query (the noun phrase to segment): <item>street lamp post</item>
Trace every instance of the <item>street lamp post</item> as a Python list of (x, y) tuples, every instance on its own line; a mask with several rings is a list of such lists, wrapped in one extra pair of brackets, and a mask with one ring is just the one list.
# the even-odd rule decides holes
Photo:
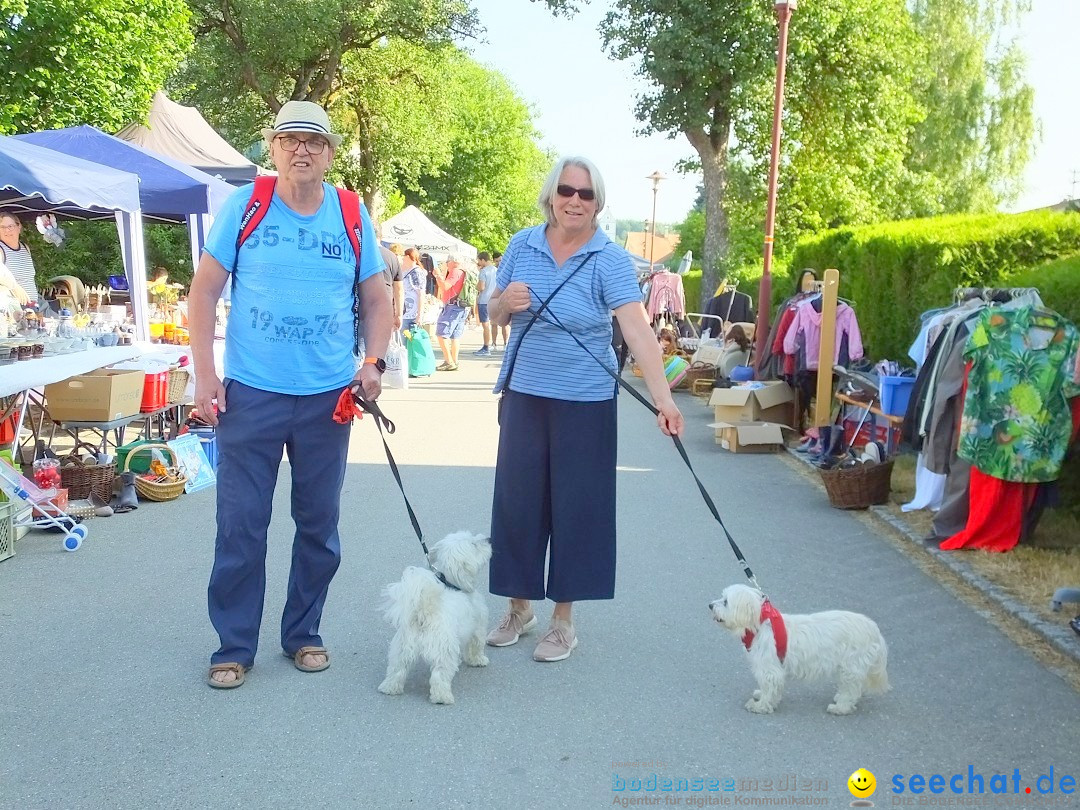
[(653, 194), (652, 217), (650, 225), (650, 240), (649, 257), (650, 271), (652, 273), (655, 248), (656, 205), (658, 186), (660, 181), (666, 178), (657, 170), (645, 178), (651, 180), (653, 184), (652, 188)]
[(788, 31), (791, 14), (796, 9), (798, 0), (775, 0), (775, 9), (777, 16), (779, 31), (770, 168), (768, 180), (768, 191), (763, 260), (763, 273), (759, 288), (757, 326), (755, 331), (756, 355), (761, 359), (768, 338), (771, 298), (771, 268), (773, 253), (775, 218), (779, 165)]

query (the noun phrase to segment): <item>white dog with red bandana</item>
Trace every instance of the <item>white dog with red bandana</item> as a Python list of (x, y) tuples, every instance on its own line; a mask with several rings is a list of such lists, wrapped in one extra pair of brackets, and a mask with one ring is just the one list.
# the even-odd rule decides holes
[(726, 587), (720, 598), (709, 604), (714, 619), (743, 641), (758, 688), (745, 706), (750, 712), (771, 714), (780, 703), (786, 679), (836, 679), (838, 691), (826, 711), (838, 715), (852, 714), (862, 694), (882, 694), (889, 689), (887, 670), (887, 645), (876, 623), (865, 615), (844, 611), (829, 611), (803, 615), (780, 615), (760, 590), (742, 584)]

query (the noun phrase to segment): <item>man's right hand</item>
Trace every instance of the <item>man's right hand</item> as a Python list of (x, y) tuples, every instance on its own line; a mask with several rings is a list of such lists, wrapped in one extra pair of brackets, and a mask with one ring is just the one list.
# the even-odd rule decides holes
[(218, 415), (214, 408), (215, 400), (217, 405), (217, 410), (223, 413), (226, 411), (225, 387), (222, 381), (214, 374), (204, 374), (196, 377), (196, 381), (194, 397), (194, 402), (201, 419), (213, 426), (218, 425)]

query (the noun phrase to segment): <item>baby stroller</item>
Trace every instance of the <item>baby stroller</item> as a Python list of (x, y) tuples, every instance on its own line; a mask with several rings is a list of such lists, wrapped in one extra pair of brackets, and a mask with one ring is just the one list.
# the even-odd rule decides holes
[(58, 507), (53, 500), (54, 496), (51, 491), (43, 490), (6, 463), (0, 460), (0, 490), (10, 499), (17, 501), (21, 500), (31, 507), (28, 517), (14, 521), (14, 525), (56, 530), (63, 533), (63, 547), (65, 551), (74, 551), (78, 549), (89, 532), (78, 517), (70, 515)]

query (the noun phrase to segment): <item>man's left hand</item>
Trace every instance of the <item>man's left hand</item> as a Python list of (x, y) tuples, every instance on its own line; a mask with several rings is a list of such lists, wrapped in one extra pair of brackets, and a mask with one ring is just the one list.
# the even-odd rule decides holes
[(359, 384), (362, 390), (364, 398), (369, 401), (374, 401), (380, 396), (382, 389), (382, 375), (373, 364), (363, 364), (354, 380), (354, 384)]

